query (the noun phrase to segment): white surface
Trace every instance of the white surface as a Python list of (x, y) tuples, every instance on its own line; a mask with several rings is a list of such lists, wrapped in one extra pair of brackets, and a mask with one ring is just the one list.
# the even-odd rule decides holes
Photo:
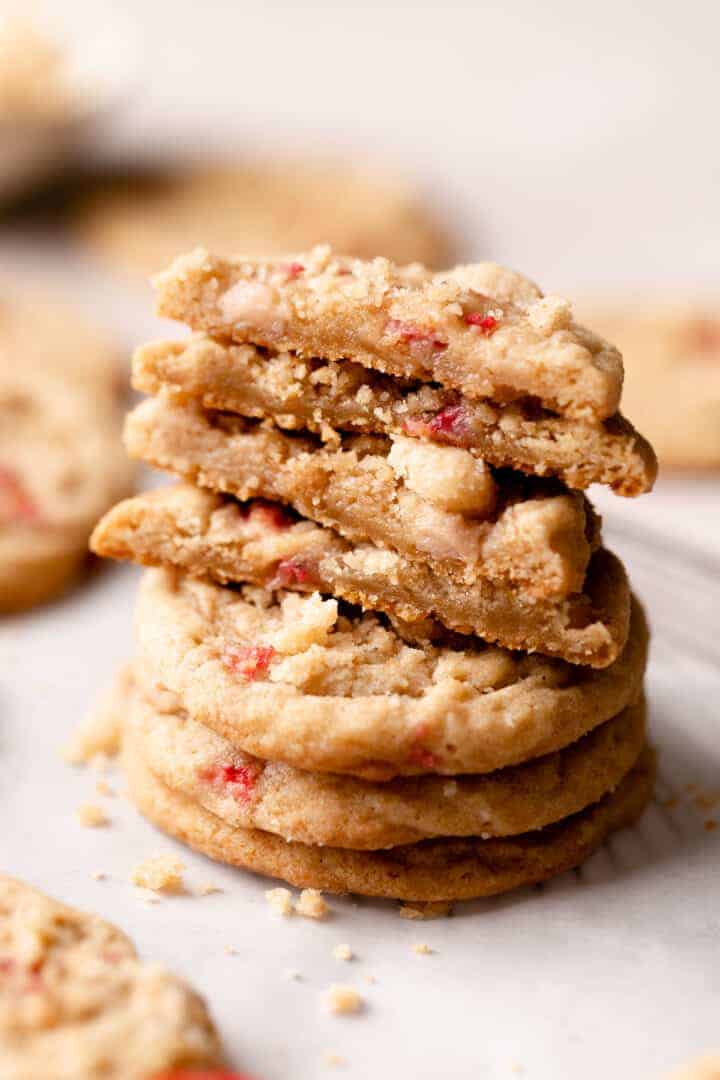
[[(358, 1079), (513, 1078), (513, 1065), (539, 1080), (660, 1077), (668, 1068), (719, 1043), (720, 931), (717, 910), (720, 831), (708, 832), (686, 795), (672, 812), (654, 805), (637, 829), (618, 836), (578, 874), (495, 901), (459, 906), (453, 919), (417, 924), (400, 921), (392, 904), (336, 899), (327, 924), (277, 920), (262, 898), (268, 883), (183, 852), (191, 892), (208, 880), (224, 888), (220, 895), (177, 897), (146, 907), (128, 881), (130, 870), (143, 856), (177, 847), (143, 823), (123, 798), (100, 800), (94, 793), (95, 774), (64, 767), (57, 750), (130, 649), (134, 571), (109, 568), (57, 606), (0, 624), (0, 865), (62, 898), (112, 918), (135, 939), (144, 956), (182, 971), (206, 994), (237, 1064), (259, 1080), (312, 1080), (330, 1073), (322, 1053), (335, 1050)], [(707, 105), (717, 90), (718, 4), (652, 3), (469, 5), (350, 5), (126, 0), (122, 7), (143, 22), (146, 93), (107, 140), (145, 146), (150, 137), (184, 142), (187, 129), (208, 142), (229, 130), (249, 150), (266, 141), (343, 145), (416, 164), (453, 207), (471, 250), (516, 264), (553, 288), (583, 282), (717, 282), (720, 225), (715, 202), (720, 143), (708, 129)], [(719, 791), (720, 601), (717, 567), (720, 496), (717, 481), (662, 485), (658, 494), (630, 503), (598, 493), (610, 534), (627, 558), (657, 629), (648, 681), (655, 739), (661, 751), (662, 798), (692, 782)], [(155, 332), (145, 291), (131, 295), (40, 237), (0, 237), (0, 273), (42, 271), (116, 328), (127, 348)], [(323, 1014), (320, 994), (335, 981), (357, 984), (369, 1003), (366, 1016), (339, 1020)], [(73, 810), (87, 799), (105, 803), (113, 821), (104, 831), (79, 828)], [(351, 965), (333, 960), (331, 947), (346, 940), (359, 956)], [(65, 7), (78, 19), (96, 0), (69, 0)], [(413, 941), (428, 941), (436, 954), (417, 957), (410, 948)], [(286, 968), (300, 969), (303, 982), (285, 981)], [(90, 880), (96, 869), (108, 872), (107, 882)]]

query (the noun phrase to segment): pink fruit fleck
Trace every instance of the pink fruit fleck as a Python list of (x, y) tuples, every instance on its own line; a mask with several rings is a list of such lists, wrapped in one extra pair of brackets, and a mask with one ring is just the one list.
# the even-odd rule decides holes
[(312, 585), (317, 579), (317, 561), (301, 556), (294, 556), (287, 559), (281, 560), (277, 565), (274, 577), (270, 583), (271, 588), (285, 588), (300, 585)]
[(10, 974), (14, 972), (16, 968), (16, 961), (10, 957), (0, 957), (0, 974)]
[(251, 519), (259, 520), (265, 525), (276, 530), (284, 530), (290, 528), (294, 523), (293, 518), (283, 506), (270, 502), (265, 502), (258, 500), (252, 503), (249, 515)]
[(256, 767), (228, 764), (216, 766), (200, 771), (199, 775), (202, 780), (224, 790), (229, 788), (232, 796), (242, 802), (247, 802), (250, 798), (257, 781), (258, 771)]
[(244, 678), (249, 681), (253, 681), (265, 674), (275, 654), (275, 650), (271, 645), (245, 646), (227, 645), (222, 654), (222, 663), (227, 670)]
[(467, 324), (477, 328), (484, 336), (491, 336), (498, 327), (498, 321), (493, 315), (486, 315), (484, 316), (480, 313), (468, 313), (464, 317)]
[(426, 358), (435, 353), (444, 351), (447, 347), (447, 342), (437, 336), (434, 330), (396, 319), (389, 319), (386, 325), (386, 331), (389, 335), (398, 339), (409, 346), (411, 352), (421, 358)]
[(293, 280), (305, 271), (305, 265), (297, 261), (294, 261), (289, 263), (281, 265), (281, 269), (287, 274), (289, 280)]
[(409, 760), (413, 763), (425, 769), (431, 769), (437, 766), (438, 760), (436, 756), (431, 752), (421, 747), (414, 747), (409, 754)]
[(40, 513), (38, 507), (25, 489), (16, 473), (9, 468), (0, 466), (0, 522), (8, 523), (13, 522), (35, 523), (40, 519)]
[(717, 360), (720, 353), (720, 322), (705, 318), (697, 318), (690, 324), (688, 336), (690, 348), (701, 353), (712, 354), (712, 360)]
[(469, 420), (466, 408), (460, 404), (446, 406), (433, 416), (428, 419), (408, 419), (404, 426), (407, 433), (413, 436), (420, 436), (456, 445), (462, 445), (467, 441), (470, 434)]

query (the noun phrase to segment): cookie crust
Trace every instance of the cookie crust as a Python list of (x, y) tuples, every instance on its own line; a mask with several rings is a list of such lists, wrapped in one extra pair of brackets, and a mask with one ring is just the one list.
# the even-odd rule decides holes
[(618, 660), (599, 672), (542, 657), (513, 653), (478, 641), (468, 650), (407, 643), (375, 614), (338, 611), (336, 600), (322, 601), (318, 595), (272, 594), (248, 586), (231, 589), (196, 581), (169, 571), (149, 570), (141, 583), (136, 623), (141, 657), (156, 680), (177, 695), (188, 714), (250, 754), (316, 771), (347, 772), (372, 780), (431, 772), (442, 774), (487, 772), (562, 748), (633, 703), (639, 695), (646, 660), (647, 630), (641, 608), (635, 603), (628, 642)]
[(452, 780), (431, 776), (403, 779), (377, 784), (351, 777), (309, 772), (239, 753), (229, 742), (187, 717), (172, 694), (142, 682), (142, 671), (136, 670), (136, 684), (128, 699), (117, 704), (126, 713), (123, 741), (166, 786), (183, 794), (232, 827), (260, 829), (305, 844), (372, 851), (441, 836), (511, 836), (540, 829), (580, 811), (614, 790), (637, 761), (645, 741), (644, 702), (638, 703), (563, 750), (528, 763), (478, 777), (460, 776)]
[(142, 814), (160, 828), (213, 859), (282, 879), (297, 887), (414, 901), (453, 901), (493, 895), (544, 880), (579, 865), (596, 850), (610, 833), (632, 823), (639, 817), (653, 793), (654, 759), (647, 750), (616, 791), (591, 808), (544, 830), (507, 839), (440, 839), (373, 852), (362, 852), (294, 843), (260, 830), (232, 828), (191, 800), (165, 786), (131, 750), (123, 756), (131, 797)]
[(212, 336), (330, 360), (349, 359), (396, 376), (434, 381), (474, 398), (490, 398), (500, 403), (534, 396), (546, 407), (567, 416), (603, 419), (617, 413), (622, 383), (622, 356), (613, 346), (572, 321), (567, 302), (545, 297), (530, 280), (488, 262), (433, 274), (418, 264), (399, 268), (384, 258), (365, 262), (334, 254), (327, 246), (306, 253), (278, 259), (224, 258), (200, 249), (176, 259), (169, 269), (155, 277), (158, 315), (180, 320)]

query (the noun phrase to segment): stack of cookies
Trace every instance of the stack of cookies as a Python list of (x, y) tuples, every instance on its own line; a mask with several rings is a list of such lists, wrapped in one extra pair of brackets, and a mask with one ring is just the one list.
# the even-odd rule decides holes
[(122, 502), (94, 532), (94, 551), (150, 566), (141, 586), (137, 621), (138, 655), (125, 699), (124, 755), (132, 796), (143, 813), (163, 829), (210, 856), (303, 886), (420, 901), (445, 901), (497, 893), (577, 866), (612, 831), (637, 818), (652, 792), (652, 757), (646, 746), (642, 690), (648, 631), (619, 560), (602, 547), (601, 524), (583, 490), (596, 481), (630, 497), (652, 488), (656, 466), (652, 449), (619, 413), (623, 361), (616, 349), (573, 321), (566, 301), (544, 296), (529, 280), (489, 263), (444, 272), (343, 258), (324, 247), (286, 260), (219, 258), (198, 250), (156, 278), (160, 314), (187, 322), (196, 336), (141, 348), (134, 359), (134, 385), (151, 395), (127, 419), (126, 442), (132, 456), (175, 474), (184, 482)]

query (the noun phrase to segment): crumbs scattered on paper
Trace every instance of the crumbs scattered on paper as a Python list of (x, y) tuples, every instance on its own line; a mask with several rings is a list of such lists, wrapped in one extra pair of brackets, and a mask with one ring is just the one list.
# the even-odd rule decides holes
[(131, 881), (136, 886), (149, 889), (155, 892), (179, 892), (183, 890), (183, 884), (182, 873), (185, 867), (181, 860), (172, 855), (166, 854), (148, 858), (134, 868), (131, 875)]

